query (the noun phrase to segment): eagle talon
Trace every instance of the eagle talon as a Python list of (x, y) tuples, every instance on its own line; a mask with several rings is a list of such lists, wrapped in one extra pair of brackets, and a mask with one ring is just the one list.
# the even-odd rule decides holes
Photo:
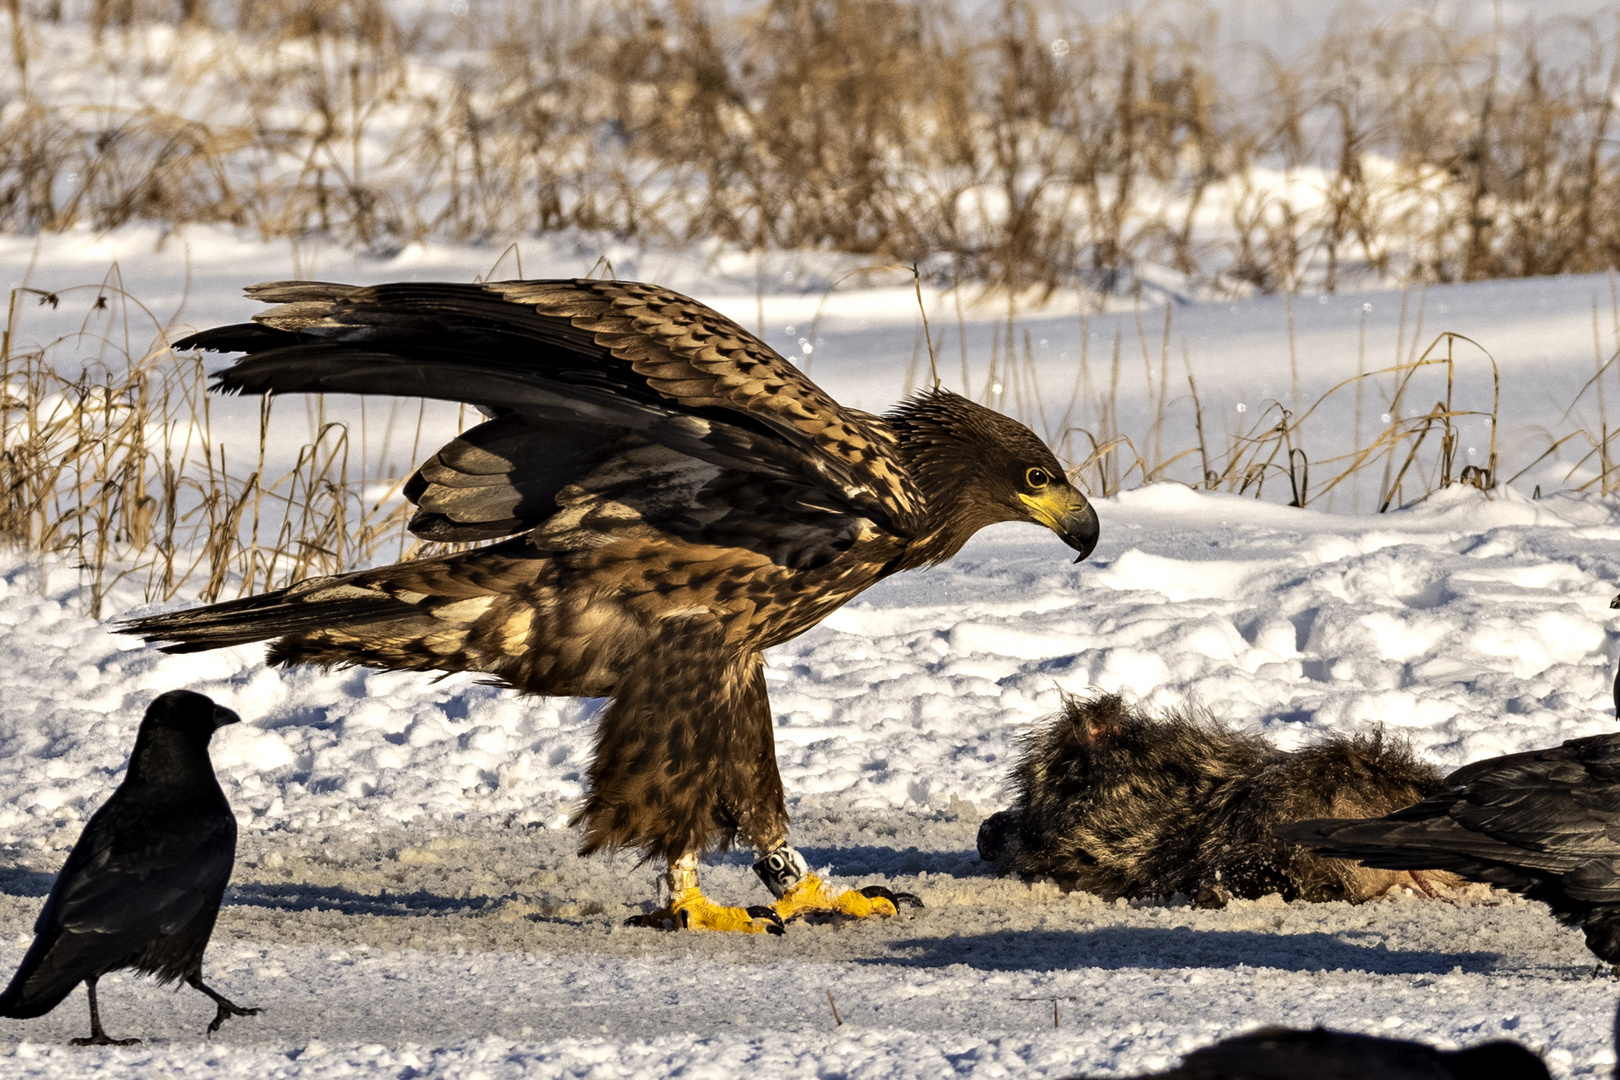
[(741, 908), (717, 904), (701, 894), (694, 886), (674, 896), (668, 905), (660, 910), (626, 919), (625, 925), (667, 930), (720, 931), (782, 935), (785, 931), (781, 917), (770, 908), (758, 907)]
[(823, 881), (815, 873), (809, 873), (785, 893), (773, 906), (782, 919), (789, 921), (803, 917), (825, 917), (866, 918), (874, 916), (890, 917), (897, 914), (901, 903), (921, 907), (921, 900), (910, 894), (896, 894), (882, 886), (869, 886), (860, 890), (848, 890), (835, 896), (828, 891)]
[(926, 907), (923, 902), (916, 894), (905, 892), (895, 892), (882, 885), (868, 885), (859, 890), (861, 895), (870, 899), (879, 898), (887, 900), (894, 905), (897, 911), (902, 904), (913, 907), (920, 908)]
[(744, 909), (749, 916), (766, 922), (765, 933), (777, 935), (785, 935), (785, 925), (780, 915), (770, 906), (760, 905), (752, 905)]

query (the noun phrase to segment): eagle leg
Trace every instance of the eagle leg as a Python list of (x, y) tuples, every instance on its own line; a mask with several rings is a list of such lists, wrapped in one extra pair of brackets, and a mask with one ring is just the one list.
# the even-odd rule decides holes
[(772, 908), (783, 921), (809, 916), (827, 916), (857, 918), (897, 916), (900, 905), (923, 907), (921, 898), (909, 893), (897, 893), (878, 885), (832, 894), (818, 875), (811, 872), (802, 856), (784, 842), (777, 842), (755, 865), (755, 870), (777, 899)]
[(735, 907), (718, 904), (702, 895), (698, 883), (696, 854), (689, 853), (671, 861), (666, 878), (670, 901), (660, 910), (628, 919), (625, 924), (655, 928), (779, 934), (784, 933), (783, 920), (772, 908), (763, 906)]

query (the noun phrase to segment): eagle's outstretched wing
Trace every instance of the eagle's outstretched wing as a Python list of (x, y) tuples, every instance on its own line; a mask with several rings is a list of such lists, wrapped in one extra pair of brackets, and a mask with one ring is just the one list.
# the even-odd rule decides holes
[[(279, 305), (249, 323), (216, 328), (186, 338), (175, 345), (252, 354), (216, 376), (217, 388), (237, 392), (345, 392), (424, 396), (473, 404), (497, 417), (441, 451), (406, 492), (424, 507), (417, 530), (432, 539), (478, 539), (510, 534), (536, 523), (524, 510), (551, 506), (545, 476), (571, 471), (529, 466), (578, 458), (588, 466), (606, 436), (638, 436), (724, 468), (816, 487), (901, 537), (915, 533), (923, 514), (922, 498), (897, 457), (893, 434), (880, 418), (839, 405), (764, 342), (704, 304), (658, 286), (627, 281), (565, 280), (355, 286), (310, 282), (265, 283), (249, 289), (249, 296)], [(458, 503), (469, 516), (460, 519), (433, 507)], [(503, 502), (514, 513), (494, 514), (487, 506)], [(514, 485), (499, 477), (527, 477)]]

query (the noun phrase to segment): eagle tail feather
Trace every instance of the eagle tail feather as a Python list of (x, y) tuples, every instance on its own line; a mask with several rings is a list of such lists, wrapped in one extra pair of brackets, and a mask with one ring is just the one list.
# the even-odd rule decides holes
[(288, 589), (195, 608), (128, 620), (117, 626), (118, 632), (142, 636), (147, 642), (166, 641), (162, 651), (176, 653), (194, 652), (343, 627), (364, 626), (418, 614), (417, 607), (383, 592), (346, 584), (343, 579), (327, 577), (310, 580)]

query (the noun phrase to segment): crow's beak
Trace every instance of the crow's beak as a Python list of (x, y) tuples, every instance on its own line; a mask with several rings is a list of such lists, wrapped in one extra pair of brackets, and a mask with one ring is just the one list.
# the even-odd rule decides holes
[(231, 724), (239, 723), (241, 719), (237, 713), (223, 706), (215, 705), (214, 710), (214, 724), (215, 730)]
[(1071, 486), (1053, 484), (1050, 489), (1037, 496), (1018, 495), (1019, 499), (1028, 507), (1031, 519), (1050, 528), (1069, 546), (1079, 552), (1076, 563), (1082, 561), (1095, 549), (1099, 536), (1099, 523), (1095, 511), (1082, 494)]

